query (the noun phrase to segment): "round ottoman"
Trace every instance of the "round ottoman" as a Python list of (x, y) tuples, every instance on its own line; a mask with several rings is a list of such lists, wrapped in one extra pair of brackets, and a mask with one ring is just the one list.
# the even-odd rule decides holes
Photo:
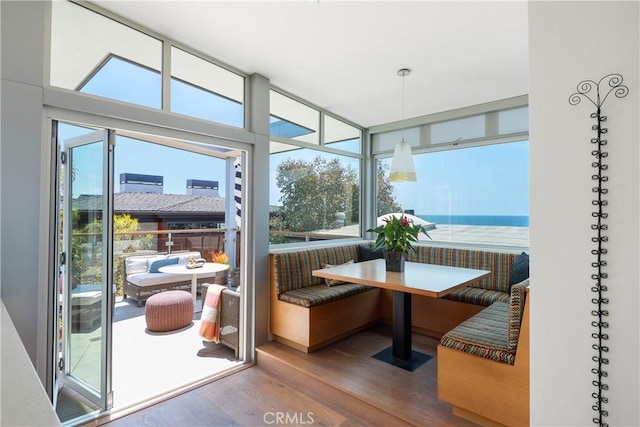
[(145, 318), (148, 330), (156, 332), (164, 332), (179, 329), (189, 325), (192, 321), (194, 308), (192, 294), (186, 291), (175, 290), (157, 293), (148, 298), (145, 305)]

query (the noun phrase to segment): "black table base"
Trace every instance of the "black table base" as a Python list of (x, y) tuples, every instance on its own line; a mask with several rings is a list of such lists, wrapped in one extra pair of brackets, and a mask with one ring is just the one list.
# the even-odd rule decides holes
[(398, 359), (393, 356), (393, 345), (371, 356), (376, 359), (406, 370), (412, 372), (430, 360), (433, 357), (417, 351), (412, 351), (412, 356), (408, 359)]
[(416, 351), (412, 351), (412, 337), (411, 324), (412, 318), (411, 293), (398, 291), (393, 291), (393, 342), (392, 346), (374, 355), (373, 357), (380, 360), (410, 371), (412, 372), (432, 358), (431, 356)]

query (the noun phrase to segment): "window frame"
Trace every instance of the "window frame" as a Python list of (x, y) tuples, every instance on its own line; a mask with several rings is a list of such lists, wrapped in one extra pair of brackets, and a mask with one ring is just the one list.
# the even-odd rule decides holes
[[(365, 231), (364, 222), (364, 199), (366, 192), (365, 186), (367, 182), (366, 176), (366, 158), (365, 154), (366, 148), (366, 129), (342, 117), (321, 108), (274, 85), (270, 85), (270, 94), (273, 90), (281, 95), (289, 98), (319, 112), (318, 135), (318, 143), (312, 143), (298, 140), (277, 135), (269, 135), (269, 141), (292, 146), (304, 149), (308, 149), (334, 155), (347, 157), (359, 160), (359, 206), (358, 206), (360, 222), (359, 227), (359, 235), (352, 238), (340, 238), (323, 240), (273, 244), (269, 245), (270, 252), (288, 248), (292, 248), (312, 246), (320, 246), (338, 244), (353, 241), (362, 241)], [(360, 131), (360, 153), (357, 153), (332, 147), (331, 144), (325, 145), (325, 116), (330, 116), (332, 119), (340, 121)], [(284, 120), (288, 119), (275, 115), (270, 111), (270, 117), (276, 116)], [(270, 160), (273, 153), (269, 152)]]
[[(207, 55), (197, 50), (121, 16), (113, 13), (95, 4), (70, 0), (65, 0), (75, 6), (83, 8), (116, 23), (159, 41), (161, 45), (162, 53), (160, 72), (161, 81), (160, 108), (141, 106), (145, 108), (149, 108), (164, 113), (225, 127), (247, 131), (249, 130), (249, 113), (248, 96), (250, 84), (248, 74), (235, 67)], [(243, 113), (243, 126), (240, 127), (171, 111), (171, 90), (172, 74), (171, 65), (172, 61), (171, 54), (172, 47), (183, 51), (224, 70), (240, 77), (244, 80), (242, 99)], [(125, 105), (137, 106), (141, 105), (113, 98), (106, 98), (98, 95), (94, 95), (81, 92), (76, 88), (72, 89), (62, 87), (51, 84), (51, 71), (48, 67), (45, 80), (46, 87), (55, 91), (69, 91), (81, 96), (94, 97), (108, 100)], [(135, 65), (142, 66), (134, 59), (127, 58), (120, 55), (115, 55), (117, 58)], [(95, 74), (92, 73), (82, 80), (82, 87)], [(53, 59), (49, 56), (48, 63), (50, 68)], [(49, 55), (51, 55), (51, 49), (49, 45)], [(105, 65), (103, 60), (99, 66)], [(193, 85), (195, 83), (187, 82)]]
[[(376, 150), (374, 140), (377, 135), (416, 128), (420, 128), (419, 142), (408, 141), (412, 147), (412, 155), (432, 153), (442, 151), (449, 151), (467, 148), (526, 141), (530, 143), (529, 130), (498, 135), (498, 116), (499, 112), (525, 107), (528, 108), (528, 95), (521, 96), (439, 113), (414, 118), (399, 122), (390, 123), (372, 127), (368, 129), (368, 141), (371, 152), (370, 159), (370, 181), (372, 186), (371, 191), (373, 195), (370, 214), (375, 220), (375, 213), (378, 209), (377, 202), (377, 190), (375, 175), (377, 161), (383, 159), (390, 159), (393, 155), (393, 148)], [(455, 141), (431, 144), (430, 138), (423, 136), (423, 129), (428, 130), (429, 125), (471, 117), (485, 114), (485, 136)], [(528, 247), (496, 244), (437, 241), (428, 241), (428, 245), (438, 247), (467, 247), (483, 249), (514, 250), (528, 250)], [(364, 238), (371, 239), (376, 238), (372, 233), (367, 233)]]

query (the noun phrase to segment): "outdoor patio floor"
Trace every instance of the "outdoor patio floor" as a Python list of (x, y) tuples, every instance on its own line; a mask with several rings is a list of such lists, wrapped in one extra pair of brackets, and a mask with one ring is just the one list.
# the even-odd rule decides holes
[[(142, 402), (160, 397), (226, 371), (243, 363), (235, 357), (233, 350), (223, 345), (205, 341), (199, 336), (201, 300), (198, 296), (193, 322), (189, 326), (175, 331), (160, 333), (147, 331), (143, 307), (138, 307), (135, 301), (118, 297), (115, 307), (113, 327), (112, 376), (113, 402), (113, 410), (118, 411), (133, 407)], [(84, 333), (74, 333), (73, 337), (78, 341), (78, 356), (70, 362), (76, 364), (78, 369), (91, 370), (91, 361), (100, 350), (100, 328)], [(57, 411), (61, 419), (70, 419), (91, 411), (87, 406), (69, 401), (69, 393), (62, 392)]]

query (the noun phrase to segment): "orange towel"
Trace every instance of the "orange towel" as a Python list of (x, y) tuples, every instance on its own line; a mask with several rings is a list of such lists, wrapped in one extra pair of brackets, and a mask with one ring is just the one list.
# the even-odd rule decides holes
[(222, 291), (227, 287), (215, 284), (210, 284), (206, 293), (206, 296), (201, 315), (201, 321), (200, 334), (205, 340), (220, 343), (220, 315), (221, 297)]

